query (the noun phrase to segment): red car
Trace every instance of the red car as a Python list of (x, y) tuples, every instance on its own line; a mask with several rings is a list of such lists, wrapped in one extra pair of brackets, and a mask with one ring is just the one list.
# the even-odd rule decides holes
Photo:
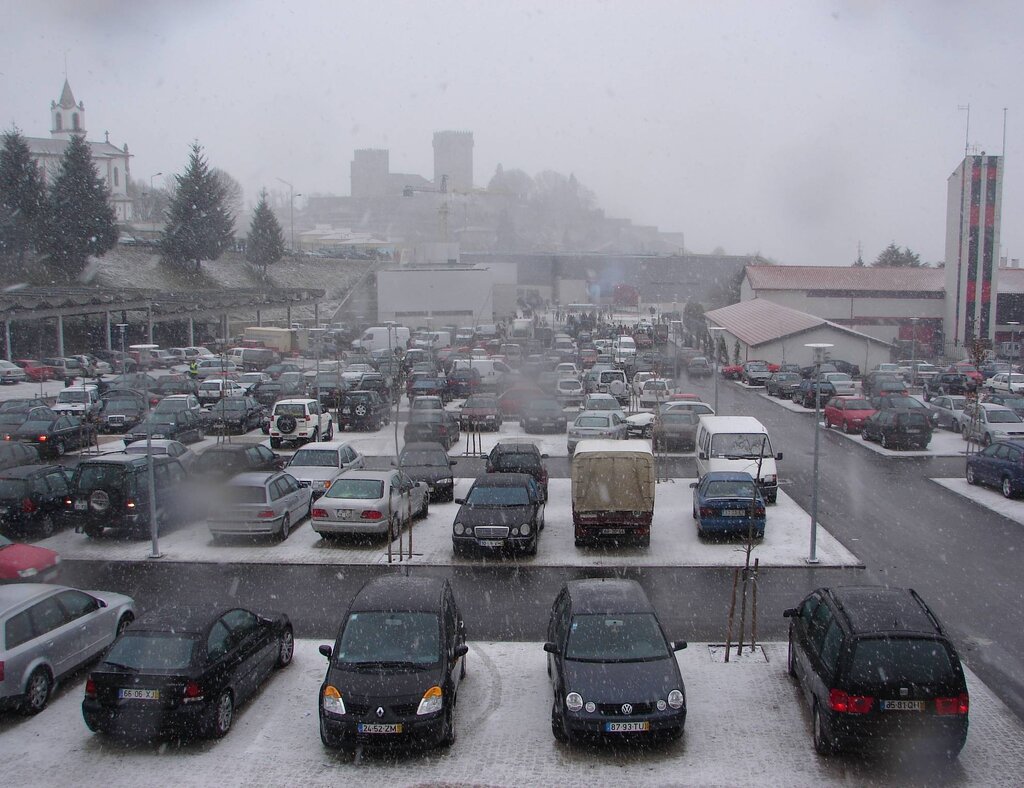
[(977, 367), (969, 362), (958, 362), (948, 367), (946, 371), (948, 372), (961, 374), (966, 376), (979, 383), (983, 381), (984, 377)]
[(731, 365), (727, 365), (720, 368), (720, 373), (724, 379), (739, 380), (743, 371), (743, 364), (733, 364)]
[(580, 354), (580, 358), (581, 364), (584, 369), (588, 369), (596, 363), (599, 355), (597, 349), (583, 349)]
[(60, 561), (59, 555), (55, 551), (34, 545), (13, 542), (0, 534), (0, 583), (24, 582), (49, 583), (55, 579)]
[(525, 387), (514, 387), (508, 389), (499, 396), (498, 401), (499, 408), (503, 416), (517, 416), (521, 414), (523, 407), (528, 400), (544, 397), (544, 393), (535, 388)]
[(26, 375), (29, 380), (38, 382), (51, 380), (55, 378), (55, 370), (51, 367), (42, 364), (38, 360), (28, 359), (16, 359), (13, 363), (20, 367), (25, 371)]
[(861, 433), (865, 421), (876, 412), (868, 400), (862, 397), (844, 396), (846, 397), (833, 397), (826, 405), (824, 409), (825, 428), (840, 427), (847, 433)]

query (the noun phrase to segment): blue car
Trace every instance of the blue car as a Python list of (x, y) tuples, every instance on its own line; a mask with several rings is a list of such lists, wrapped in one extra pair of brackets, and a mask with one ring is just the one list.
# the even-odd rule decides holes
[(766, 511), (765, 502), (751, 475), (745, 472), (715, 471), (706, 474), (699, 482), (691, 484), (693, 490), (693, 516), (696, 521), (699, 536), (710, 535), (745, 536), (751, 533), (754, 538), (763, 538), (766, 521)]
[(1000, 488), (1005, 498), (1012, 498), (1024, 491), (1024, 440), (1007, 440), (995, 442), (979, 452), (968, 457), (966, 471), (967, 484), (983, 484)]

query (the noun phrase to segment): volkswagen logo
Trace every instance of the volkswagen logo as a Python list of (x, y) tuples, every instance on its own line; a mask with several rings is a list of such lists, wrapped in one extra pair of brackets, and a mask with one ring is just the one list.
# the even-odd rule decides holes
[(628, 715), (632, 714), (633, 710), (633, 706), (628, 703), (622, 704), (621, 710), (623, 714)]
[(376, 715), (380, 718), (384, 717), (385, 712), (384, 708), (380, 706), (376, 709)]

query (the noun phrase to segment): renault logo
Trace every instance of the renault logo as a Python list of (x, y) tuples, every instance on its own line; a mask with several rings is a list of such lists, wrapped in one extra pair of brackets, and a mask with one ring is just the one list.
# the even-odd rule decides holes
[(621, 708), (623, 714), (628, 715), (632, 714), (633, 708), (631, 704), (627, 703), (624, 703)]
[(384, 708), (379, 706), (376, 710), (376, 714), (379, 718), (383, 717), (385, 713)]

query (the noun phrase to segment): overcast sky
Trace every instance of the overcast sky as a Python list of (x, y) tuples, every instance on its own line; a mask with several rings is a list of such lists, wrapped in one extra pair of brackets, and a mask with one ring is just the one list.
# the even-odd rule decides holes
[(1024, 258), (1024, 229), (1015, 220), (1024, 204), (1024, 25), (1020, 2), (855, 2), (751, 0), (747, 2), (439, 2), (253, 2), (106, 0), (32, 2), (0, 0), (1, 28), (0, 123), (31, 136), (49, 136), (49, 101), (59, 98), (66, 60), (74, 96), (85, 103), (88, 138), (130, 145), (133, 178), (182, 171), (193, 139), (205, 146), (210, 162), (237, 177), (251, 202), (260, 187), (283, 189), (277, 177), (293, 182), (296, 192), (348, 194), (352, 150), (365, 147), (389, 147), (392, 170), (432, 176), (432, 133), (441, 129), (471, 130), (475, 140), (475, 182), (485, 187), (497, 164), (535, 174), (547, 168), (576, 175), (609, 214), (684, 233), (688, 251), (762, 254), (783, 263), (849, 265), (860, 241), (869, 262), (892, 240), (932, 262), (944, 255), (946, 180), (964, 154), (967, 103), (971, 105), (969, 142), (991, 154), (1003, 150), (1003, 108), (1009, 108), (1001, 253)]

